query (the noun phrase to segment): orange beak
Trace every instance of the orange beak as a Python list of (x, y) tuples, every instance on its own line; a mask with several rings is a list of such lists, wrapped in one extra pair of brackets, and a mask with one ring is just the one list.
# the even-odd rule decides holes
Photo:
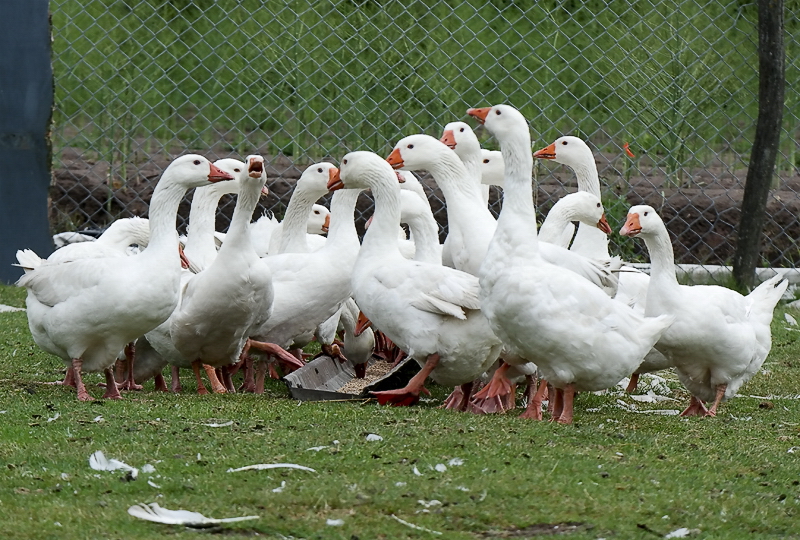
[(358, 336), (362, 334), (366, 329), (371, 327), (372, 323), (363, 313), (364, 312), (359, 312), (357, 322), (354, 331), (354, 336)]
[(629, 237), (633, 237), (639, 234), (642, 230), (639, 219), (639, 214), (633, 213), (628, 215), (626, 221), (620, 231), (621, 235)]
[(554, 142), (548, 146), (540, 150), (536, 151), (533, 155), (534, 158), (547, 159), (556, 159), (556, 147)]
[(492, 107), (485, 107), (483, 108), (471, 108), (467, 110), (467, 114), (475, 118), (479, 123), (484, 124), (489, 113)]
[(612, 230), (606, 219), (605, 214), (603, 214), (597, 224), (597, 228), (604, 232), (606, 234), (612, 234)]
[(340, 177), (340, 172), (338, 168), (334, 167), (329, 170), (329, 180), (327, 184), (327, 188), (331, 191), (333, 191), (344, 188), (344, 185)]
[(452, 130), (445, 130), (440, 140), (443, 144), (447, 145), (451, 149), (455, 149), (457, 144)]
[(399, 148), (395, 148), (385, 160), (391, 165), (393, 169), (400, 169), (404, 164)]
[(183, 269), (189, 269), (191, 265), (187, 257), (186, 257), (182, 246), (179, 244), (178, 248), (181, 265)]
[(325, 218), (324, 222), (322, 226), (322, 230), (324, 233), (328, 233), (330, 225), (330, 214), (327, 214)]
[(260, 178), (264, 170), (264, 165), (263, 158), (251, 157), (248, 164), (248, 173), (251, 178)]
[(264, 196), (268, 195), (269, 194), (269, 190), (266, 185), (262, 187), (261, 191), (261, 195)]
[(210, 169), (208, 177), (208, 181), (213, 183), (224, 180), (232, 180), (234, 176), (216, 167), (213, 163), (209, 163)]

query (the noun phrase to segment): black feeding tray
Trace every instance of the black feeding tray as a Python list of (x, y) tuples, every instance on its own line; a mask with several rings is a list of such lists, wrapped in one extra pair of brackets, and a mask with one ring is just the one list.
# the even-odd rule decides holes
[(341, 362), (328, 356), (323, 355), (311, 361), (301, 368), (287, 375), (283, 379), (288, 388), (291, 397), (300, 401), (340, 401), (345, 400), (362, 401), (368, 398), (373, 398), (369, 392), (402, 388), (419, 370), (418, 364), (410, 358), (406, 358), (380, 379), (365, 387), (360, 394), (345, 393), (337, 391), (344, 385), (355, 378), (355, 372), (350, 362)]

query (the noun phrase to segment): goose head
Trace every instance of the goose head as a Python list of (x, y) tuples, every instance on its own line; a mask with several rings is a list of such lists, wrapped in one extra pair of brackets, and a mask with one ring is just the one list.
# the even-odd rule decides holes
[(472, 108), (468, 109), (467, 114), (473, 117), (486, 127), (498, 140), (508, 140), (519, 134), (522, 129), (527, 133), (529, 129), (526, 119), (518, 110), (511, 106), (503, 104), (499, 104), (491, 107), (479, 108)]
[(220, 197), (227, 194), (239, 194), (242, 179), (247, 176), (247, 165), (243, 162), (237, 159), (231, 158), (224, 158), (215, 161), (214, 165), (221, 170), (229, 174), (234, 178), (231, 181), (218, 183), (205, 188), (205, 192), (214, 197)]
[(503, 158), (501, 152), (481, 149), (481, 183), (485, 185), (493, 185), (503, 187), (504, 183), (505, 168)]
[(298, 180), (295, 188), (307, 193), (315, 200), (325, 195), (328, 191), (328, 184), (332, 177), (338, 173), (338, 169), (333, 164), (326, 162), (320, 162), (312, 165), (305, 169), (301, 176)]
[(612, 230), (606, 219), (602, 203), (598, 197), (591, 193), (583, 191), (579, 191), (567, 195), (559, 200), (558, 204), (564, 207), (569, 221), (579, 221), (587, 224), (591, 226), (595, 226), (606, 234), (611, 234)]
[(558, 163), (566, 165), (574, 169), (578, 166), (588, 161), (593, 163), (594, 159), (592, 152), (586, 143), (578, 137), (570, 136), (562, 136), (548, 146), (535, 152), (533, 157), (543, 159), (551, 159)]
[(307, 234), (325, 234), (328, 232), (330, 224), (330, 211), (325, 206), (318, 204), (313, 204), (311, 212), (307, 224)]
[(629, 237), (643, 236), (654, 233), (664, 228), (663, 222), (653, 207), (646, 205), (638, 205), (630, 208), (627, 215), (626, 221), (620, 231), (621, 235)]
[(477, 137), (470, 126), (463, 122), (451, 122), (446, 125), (440, 141), (454, 151), (463, 160), (477, 155), (480, 150), (480, 144)]
[(198, 187), (226, 180), (231, 180), (235, 177), (227, 172), (223, 171), (204, 157), (196, 154), (188, 154), (179, 157), (172, 161), (164, 172), (161, 182), (177, 184), (187, 189)]
[(267, 177), (265, 167), (264, 158), (259, 155), (249, 155), (246, 159), (246, 173), (243, 172), (242, 183), (254, 184), (259, 186), (262, 195), (267, 195), (269, 191), (265, 184)]
[(408, 171), (419, 170), (428, 170), (442, 160), (442, 154), (451, 152), (447, 145), (433, 137), (423, 134), (416, 134), (401, 139), (396, 145), (386, 160), (394, 169), (399, 169)]
[(406, 181), (392, 167), (388, 162), (376, 154), (366, 151), (355, 151), (347, 154), (343, 157), (340, 166), (328, 183), (328, 188), (332, 191), (343, 188), (350, 189), (370, 189), (376, 186), (398, 184)]

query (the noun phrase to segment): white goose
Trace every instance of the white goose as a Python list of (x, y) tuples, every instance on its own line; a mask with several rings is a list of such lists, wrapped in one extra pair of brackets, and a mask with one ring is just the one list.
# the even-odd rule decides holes
[[(592, 151), (584, 141), (574, 136), (562, 136), (548, 146), (534, 153), (534, 157), (542, 159), (551, 159), (558, 163), (566, 165), (574, 171), (578, 185), (579, 192), (588, 192), (600, 197), (601, 188), (595, 160)], [(623, 265), (619, 268), (618, 285), (614, 298), (644, 314), (649, 276), (633, 267)], [(605, 260), (609, 258), (608, 237), (600, 234), (591, 227), (579, 227), (576, 235), (573, 224), (564, 229), (562, 240), (568, 242), (574, 236), (570, 249), (585, 256)], [(668, 368), (671, 364), (668, 359), (654, 349), (647, 356), (631, 377), (627, 391), (631, 392), (635, 390), (640, 373), (645, 373)]]
[(481, 149), (481, 183), (489, 186), (493, 185), (502, 188), (504, 179), (504, 164), (501, 152), (484, 149)]
[(497, 358), (502, 344), (491, 331), (479, 309), (477, 279), (469, 274), (436, 264), (407, 260), (400, 253), (395, 232), (400, 220), (400, 187), (391, 166), (377, 155), (369, 152), (352, 152), (343, 157), (340, 167), (340, 178), (332, 183), (332, 188), (344, 187), (371, 190), (375, 199), (373, 222), (366, 234), (352, 276), (353, 296), (364, 314), (395, 343), (423, 367), (404, 389), (376, 393), (380, 402), (406, 406), (417, 401), (425, 380), (429, 375), (441, 384), (449, 386), (461, 385), (472, 381)]
[[(651, 269), (646, 308), (647, 315), (668, 315), (675, 318), (675, 322), (663, 334), (655, 347), (671, 360), (681, 381), (692, 394), (690, 405), (683, 411), (682, 416), (714, 416), (721, 401), (735, 395), (739, 388), (759, 370), (771, 348), (771, 323), (775, 307), (789, 283), (778, 274), (764, 282), (746, 296), (721, 286), (687, 286), (679, 284), (676, 277), (673, 250), (666, 227), (654, 209), (645, 205), (631, 207), (620, 235), (643, 238), (650, 254)], [(705, 408), (703, 401), (714, 401), (710, 409)]]
[(271, 236), (269, 254), (274, 255), (285, 253), (308, 253), (321, 248), (326, 243), (326, 239), (318, 235), (309, 235), (307, 232), (309, 217), (315, 202), (328, 193), (325, 187), (334, 166), (330, 163), (322, 162), (313, 164), (305, 169), (295, 186), (283, 220)]
[[(387, 160), (395, 169), (416, 170), (429, 170), (446, 199), (449, 231), (443, 247), (443, 259), (452, 259), (455, 268), (476, 275), (485, 256), (487, 248), (498, 224), (482, 200), (478, 179), (470, 176), (458, 156), (443, 143), (428, 135), (418, 134), (403, 138), (396, 145)], [(616, 280), (601, 263), (590, 260), (560, 247), (549, 244), (541, 244), (542, 256), (549, 261), (579, 273), (599, 286), (613, 284)]]
[[(251, 337), (260, 341), (273, 343), (284, 349), (310, 340), (319, 325), (337, 313), (341, 306), (351, 294), (350, 278), (360, 246), (354, 223), (354, 212), (359, 190), (344, 190), (334, 194), (331, 204), (331, 223), (327, 241), (322, 249), (308, 253), (285, 253), (267, 257), (266, 261), (273, 273), (275, 296), (272, 315)], [(315, 182), (324, 181), (325, 185), (339, 170), (327, 163), (325, 177), (318, 177)], [(263, 369), (256, 383), (256, 391), (263, 391)]]
[[(504, 201), (497, 228), (480, 271), (482, 309), (496, 334), (516, 352), (538, 366), (544, 378), (556, 388), (554, 415), (559, 423), (571, 423), (573, 414), (573, 398), (576, 391), (600, 390), (612, 386), (636, 368), (644, 356), (672, 321), (670, 317), (645, 318), (610, 298), (601, 290), (575, 274), (544, 260), (537, 237), (529, 231), (536, 231), (536, 217), (531, 184), (532, 160), (529, 129), (525, 119), (515, 108), (505, 105), (471, 110), (467, 112), (484, 124), (500, 143), (505, 164)], [(541, 399), (545, 386), (541, 384), (525, 415), (541, 419)], [(503, 371), (499, 368), (489, 385), (503, 385)]]
[[(280, 229), (282, 223), (273, 216), (265, 214), (250, 226), (252, 240), (255, 248), (260, 257), (266, 257), (269, 253), (270, 242), (274, 231)], [(313, 204), (306, 226), (306, 231), (308, 235), (322, 235), (327, 234), (330, 220), (330, 211), (324, 206), (320, 204)], [(320, 241), (315, 239), (310, 239), (310, 243), (313, 243), (315, 249), (321, 247)]]
[(581, 191), (565, 195), (551, 207), (538, 233), (539, 241), (552, 243), (567, 248), (569, 241), (564, 242), (563, 231), (576, 220), (590, 227), (595, 227), (605, 234), (611, 234), (612, 231), (605, 217), (603, 206), (599, 198), (588, 192)]
[(99, 258), (42, 266), (24, 275), (17, 283), (28, 289), (27, 304), (30, 329), (36, 343), (46, 351), (61, 357), (72, 370), (79, 401), (92, 400), (82, 380), (82, 371), (103, 371), (106, 376), (107, 386), (104, 398), (120, 399), (111, 367), (119, 353), (127, 343), (153, 329), (167, 318), (176, 306), (181, 267), (175, 223), (178, 206), (187, 190), (213, 182), (232, 179), (231, 175), (220, 170), (202, 156), (190, 154), (175, 159), (164, 172), (152, 196), (149, 215), (150, 241), (147, 249), (136, 256), (123, 258)]
[[(269, 267), (257, 254), (251, 242), (249, 226), (251, 217), (266, 179), (263, 157), (248, 155), (246, 168), (239, 176), (240, 190), (229, 230), (216, 258), (210, 266), (189, 280), (185, 287), (180, 304), (170, 318), (170, 336), (175, 347), (182, 357), (191, 363), (198, 382), (198, 390), (202, 385), (199, 366), (204, 365), (220, 368), (236, 363), (253, 329), (260, 327), (270, 316), (273, 297), (272, 277)], [(233, 391), (231, 381), (225, 380), (228, 391)]]

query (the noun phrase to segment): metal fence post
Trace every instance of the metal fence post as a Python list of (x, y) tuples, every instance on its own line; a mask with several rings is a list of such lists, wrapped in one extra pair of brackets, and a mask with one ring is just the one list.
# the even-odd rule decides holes
[(45, 0), (4, 0), (0, 5), (0, 18), (4, 23), (4, 31), (0, 33), (0, 107), (0, 234), (0, 281), (13, 281), (21, 274), (21, 270), (13, 266), (16, 250), (25, 247), (33, 249), (41, 256), (47, 256), (52, 248), (49, 232), (47, 209), (51, 165), (50, 128), (53, 103), (53, 81), (51, 63), (51, 42), (49, 12), (49, 2)]

